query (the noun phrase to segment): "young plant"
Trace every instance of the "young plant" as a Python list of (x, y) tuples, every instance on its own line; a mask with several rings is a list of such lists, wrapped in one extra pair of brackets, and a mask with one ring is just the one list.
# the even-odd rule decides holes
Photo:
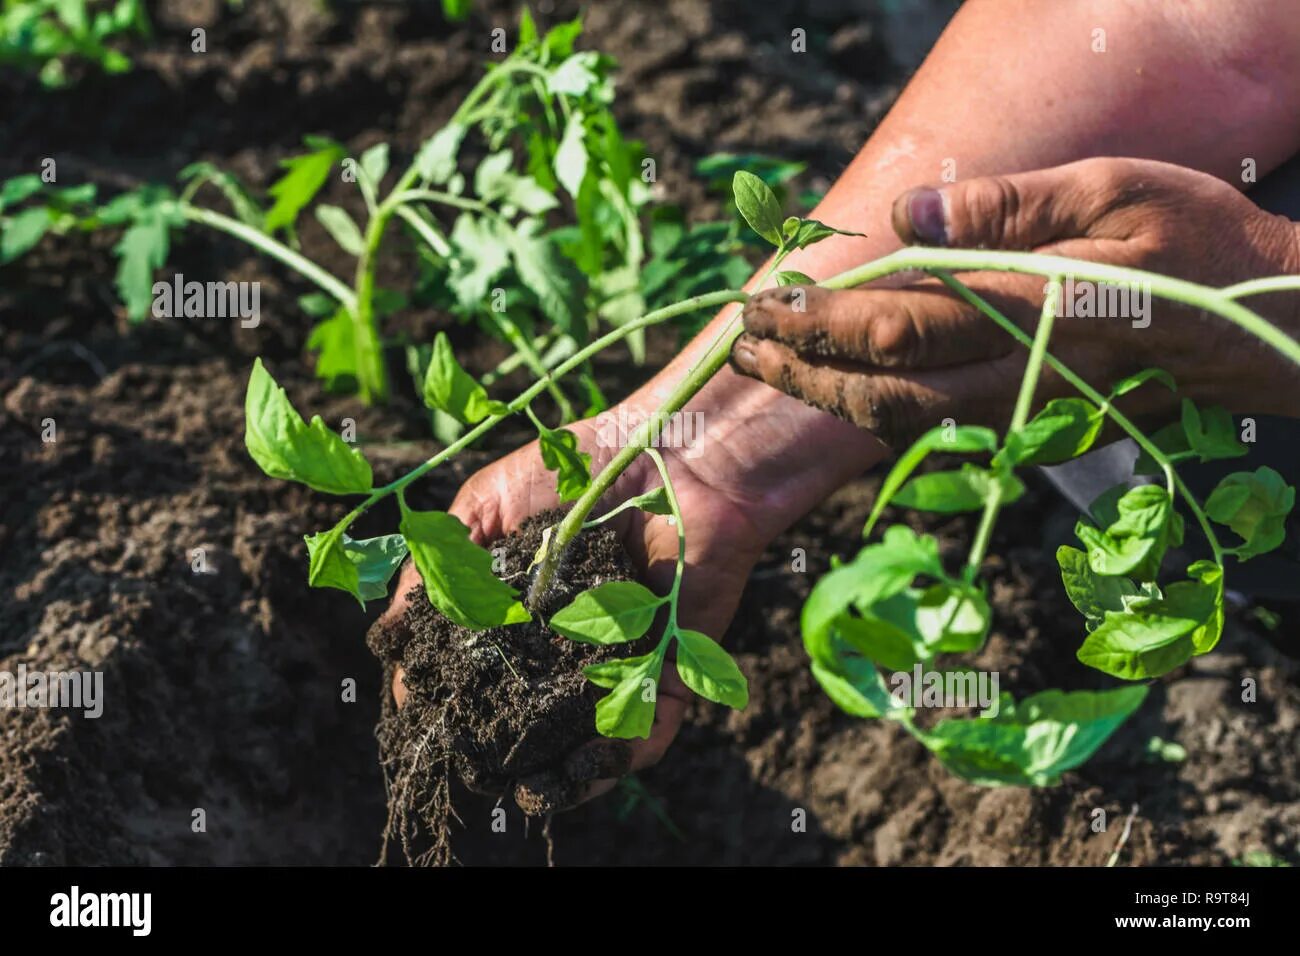
[(42, 84), (49, 89), (68, 86), (66, 64), (71, 60), (84, 60), (111, 74), (123, 73), (131, 69), (131, 60), (112, 43), (131, 36), (147, 38), (152, 32), (143, 0), (4, 0), (0, 12), (0, 66), (12, 66), (25, 71), (36, 71)]
[[(573, 50), (582, 26), (576, 18), (541, 34), (525, 9), (513, 52), (490, 67), (443, 128), (425, 141), (404, 171), (392, 170), (389, 145), (380, 142), (354, 160), (343, 146), (327, 137), (307, 137), (307, 151), (283, 161), (283, 174), (269, 188), (266, 201), (254, 195), (231, 174), (206, 163), (195, 163), (180, 172), (181, 191), (150, 184), (95, 207), (93, 191), (72, 201), (67, 191), (45, 186), (35, 175), (6, 183), (7, 209), (2, 210), (3, 261), (11, 261), (51, 230), (122, 228), (116, 284), (130, 322), (142, 322), (151, 312), (154, 272), (165, 264), (172, 239), (196, 223), (235, 237), (286, 266), (317, 288), (300, 303), (317, 320), (307, 345), (317, 356), (317, 374), (334, 388), (357, 391), (364, 402), (382, 402), (391, 394), (381, 321), (409, 301), (439, 307), (509, 344), (516, 352), (498, 373), (523, 365), (540, 378), (604, 327), (616, 327), (646, 312), (642, 271), (647, 262), (640, 217), (649, 197), (640, 144), (624, 139), (611, 112), (613, 61), (597, 52)], [(360, 222), (339, 206), (316, 202), (313, 216), (355, 263), (352, 275), (345, 280), (301, 254), (296, 225), (330, 178), (338, 170), (359, 192), (367, 214)], [(418, 256), (419, 276), (412, 290), (381, 289), (375, 275), (393, 224), (400, 224)], [(421, 381), (431, 356), (427, 346), (408, 345), (407, 364)], [(575, 417), (571, 399), (554, 380), (546, 387), (565, 421)], [(588, 409), (604, 407), (598, 388), (585, 369), (579, 372)], [(640, 327), (625, 338), (635, 357), (643, 353)], [(457, 423), (440, 417), (440, 438), (458, 437)], [(572, 224), (553, 229), (548, 222), (567, 206)], [(229, 213), (199, 203), (199, 197), (220, 196)], [(435, 212), (453, 215), (448, 226)]]
[[(1016, 468), (1073, 458), (1092, 446), (1107, 416), (1135, 438), (1166, 479), (1103, 498), (1077, 532), (1087, 552), (1063, 549), (1060, 559), (1067, 590), (1091, 631), (1079, 656), (1126, 680), (1157, 676), (1215, 645), (1222, 627), (1224, 556), (1248, 557), (1274, 545), (1295, 494), (1266, 469), (1227, 478), (1203, 509), (1175, 472), (1170, 455), (1206, 459), (1238, 454), (1221, 413), (1184, 406), (1182, 438), (1149, 439), (1113, 406), (1116, 398), (1146, 384), (1174, 385), (1167, 375), (1153, 370), (1127, 378), (1102, 395), (1047, 352), (1062, 275), (1107, 282), (1147, 282), (1158, 296), (1207, 309), (1245, 328), (1300, 364), (1300, 346), (1236, 301), (1256, 292), (1300, 287), (1298, 279), (1266, 280), (1220, 290), (1133, 270), (1037, 254), (908, 248), (821, 283), (827, 288), (847, 288), (896, 273), (924, 268), (942, 280), (1031, 350), (1011, 426), (1001, 439), (992, 429), (969, 426), (936, 428), (900, 457), (885, 481), (865, 532), (869, 536), (890, 501), (942, 512), (982, 510), (982, 519), (965, 567), (954, 573), (942, 566), (935, 541), (899, 525), (818, 581), (802, 613), (803, 634), (815, 676), (834, 702), (853, 715), (897, 720), (956, 772), (979, 783), (1050, 784), (1089, 756), (1144, 699), (1143, 685), (1098, 692), (1045, 691), (1016, 704), (1006, 697), (989, 719), (948, 720), (924, 729), (888, 691), (879, 668), (905, 669), (944, 653), (976, 651), (984, 642), (992, 615), (978, 574), (997, 515), (1022, 492)], [(644, 737), (652, 724), (656, 683), (673, 641), (683, 682), (711, 700), (742, 707), (748, 697), (744, 676), (712, 638), (680, 627), (677, 616), (687, 533), (667, 469), (651, 445), (666, 423), (722, 367), (740, 330), (737, 311), (693, 369), (601, 472), (593, 477), (571, 431), (548, 428), (530, 408), (545, 388), (604, 348), (653, 325), (748, 298), (741, 291), (725, 290), (687, 298), (621, 325), (578, 350), (508, 403), (493, 399), (438, 341), (423, 392), (430, 405), (467, 423), (465, 435), (411, 471), (376, 489), (367, 460), (316, 419), (306, 425), (259, 362), (254, 365), (247, 398), (247, 448), (266, 473), (362, 500), (335, 527), (308, 538), (310, 585), (344, 589), (361, 601), (382, 598), (399, 564), (409, 552), (437, 609), (464, 628), (487, 629), (529, 620), (575, 536), (625, 509), (636, 508), (668, 518), (678, 530), (679, 555), (673, 586), (665, 596), (632, 582), (605, 584), (585, 592), (552, 617), (550, 626), (571, 639), (601, 644), (626, 643), (646, 636), (661, 609), (667, 623), (651, 652), (587, 668), (588, 680), (610, 690), (597, 707), (597, 730), (612, 737)], [(404, 489), (513, 414), (531, 418), (561, 499), (574, 505), (543, 537), (526, 597), (492, 574), (490, 557), (451, 514), (410, 510)], [(813, 220), (784, 216), (775, 194), (757, 177), (740, 170), (732, 179), (736, 206), (748, 226), (776, 249), (768, 274), (781, 284), (808, 280), (779, 268), (788, 254), (839, 231)], [(949, 270), (1002, 270), (1044, 275), (1053, 280), (1033, 339), (951, 275)], [(1186, 580), (1157, 584), (1162, 556), (1183, 535), (1173, 498), (1178, 495), (1209, 539), (1215, 560), (1194, 563)], [(622, 472), (641, 454), (650, 455), (665, 484), (592, 520), (591, 513)], [(357, 541), (346, 534), (361, 513), (393, 494), (402, 513), (398, 534)], [(911, 477), (917, 465), (932, 451), (989, 454), (989, 466)], [(1037, 379), (1045, 362), (1084, 396), (1054, 401), (1030, 418)], [(1220, 545), (1210, 520), (1227, 522), (1243, 539), (1234, 549)]]

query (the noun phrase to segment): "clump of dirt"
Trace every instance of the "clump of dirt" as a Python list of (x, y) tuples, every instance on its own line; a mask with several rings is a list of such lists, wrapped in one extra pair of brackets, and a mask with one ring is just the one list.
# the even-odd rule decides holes
[[(367, 638), (372, 650), (385, 662), (387, 688), (397, 666), (403, 668), (407, 695), (400, 710), (385, 693), (385, 711), (377, 731), (390, 809), (381, 859), (386, 859), (392, 841), (399, 843), (408, 862), (442, 865), (453, 861), (449, 833), (452, 778), (479, 793), (500, 798), (511, 792), (526, 816), (542, 816), (574, 802), (585, 783), (602, 773), (589, 756), (573, 752), (592, 737), (598, 693), (582, 674), (584, 666), (641, 651), (639, 645), (604, 646), (579, 643), (554, 633), (544, 622), (583, 591), (607, 582), (632, 579), (633, 570), (614, 532), (603, 528), (584, 533), (570, 546), (553, 584), (528, 623), (474, 632), (453, 622), (432, 606), (422, 585), (413, 592), (407, 612), (397, 625), (375, 624)], [(492, 549), (506, 580), (523, 581), (546, 531), (562, 514), (553, 510), (529, 519), (515, 532)]]

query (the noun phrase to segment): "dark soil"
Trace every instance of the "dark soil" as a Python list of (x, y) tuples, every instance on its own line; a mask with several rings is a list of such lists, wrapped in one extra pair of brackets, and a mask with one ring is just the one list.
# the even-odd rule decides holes
[[(374, 735), (386, 684), (362, 638), (379, 608), (362, 613), (346, 595), (306, 589), (304, 535), (337, 521), (339, 501), (261, 476), (242, 448), (242, 396), (252, 356), (260, 354), (300, 408), (356, 421), (380, 482), (390, 480), (430, 453), (427, 421), (404, 387), (391, 408), (374, 412), (320, 390), (300, 349), (309, 323), (294, 301), (306, 289), (235, 242), (192, 230), (175, 249), (174, 269), (196, 277), (261, 281), (263, 321), (257, 330), (168, 321), (127, 329), (112, 291), (111, 237), (67, 236), (0, 272), (0, 668), (102, 670), (106, 706), (98, 721), (53, 710), (0, 710), (0, 863), (329, 864), (373, 862), (385, 827), (385, 790)], [(665, 761), (608, 796), (552, 819), (555, 862), (582, 863), (1105, 863), (1133, 812), (1122, 863), (1225, 863), (1255, 849), (1300, 862), (1300, 682), (1294, 609), (1272, 619), (1238, 608), (1219, 651), (1156, 683), (1143, 710), (1085, 767), (1051, 790), (979, 789), (953, 778), (895, 726), (856, 721), (836, 711), (810, 678), (798, 634), (799, 605), (833, 556), (853, 553), (877, 483), (869, 477), (844, 488), (770, 548), (725, 639), (750, 679), (751, 705), (741, 714), (696, 702)], [(134, 72), (47, 95), (32, 80), (0, 73), (0, 178), (31, 170), (51, 155), (65, 184), (91, 179), (112, 187), (165, 178), (193, 160), (215, 160), (263, 189), (305, 133), (328, 133), (358, 151), (384, 138), (402, 158), (445, 120), (478, 72), (491, 26), (513, 23), (515, 3), (479, 2), (468, 25), (444, 25), (434, 4), (263, 2), (239, 12), (218, 0), (168, 0), (152, 5), (158, 36), (136, 52)], [(619, 112), (626, 134), (646, 140), (666, 194), (706, 219), (718, 205), (689, 173), (692, 160), (720, 149), (778, 154), (810, 164), (796, 188), (820, 188), (834, 178), (895, 95), (904, 73), (883, 3), (775, 0), (759, 4), (610, 0), (590, 6), (586, 42), (623, 60)], [(1082, 633), (1050, 560), (1074, 516), (1037, 484), (999, 526), (989, 570), (996, 627), (978, 665), (998, 669), (1007, 690), (1092, 686), (1100, 679), (1073, 659)], [(465, 863), (545, 863), (547, 841), (512, 802), (465, 791), (454, 796), (453, 851)], [(445, 507), (467, 473), (519, 443), (523, 430), (500, 429), (489, 443), (414, 487), (413, 507)], [(351, 266), (311, 218), (303, 219), (303, 251), (342, 275)], [(963, 518), (924, 523), (954, 561), (973, 530)], [(610, 396), (625, 394), (648, 373), (613, 358), (600, 372)], [(1152, 735), (1182, 744), (1188, 755), (1180, 764), (1146, 758)], [(398, 516), (381, 507), (356, 530), (364, 536), (392, 531)], [(813, 57), (789, 56), (791, 28), (806, 28)], [(440, 318), (413, 310), (396, 321), (426, 334)], [(538, 3), (543, 22), (571, 14), (577, 5)], [(355, 195), (335, 183), (324, 198), (357, 211)], [(189, 53), (190, 29), (207, 28), (208, 53)], [(1258, 682), (1258, 703), (1241, 701), (1245, 677)], [(790, 571), (793, 548), (807, 551), (807, 571)], [(400, 256), (380, 282), (405, 281)], [(56, 423), (57, 441), (41, 440), (46, 418)], [(1095, 810), (1105, 810), (1108, 829), (1094, 833)], [(652, 344), (660, 358), (673, 346), (671, 335)], [(196, 548), (210, 573), (194, 573)]]
[[(400, 665), (408, 693), (400, 711), (387, 698), (378, 736), (389, 798), (389, 825), (384, 838), (398, 841), (408, 861), (447, 862), (451, 857), (448, 826), (453, 815), (451, 780), (497, 799), (513, 794), (519, 807), (531, 817), (572, 805), (595, 768), (573, 752), (592, 737), (598, 691), (581, 673), (587, 665), (644, 651), (636, 644), (617, 647), (581, 644), (556, 635), (543, 622), (585, 590), (609, 582), (634, 578), (631, 566), (614, 532), (601, 527), (581, 535), (568, 548), (553, 585), (538, 604), (530, 623), (475, 632), (456, 625), (435, 609), (419, 586), (401, 623), (391, 627), (380, 621), (370, 630), (369, 645), (385, 664), (386, 684)], [(492, 548), (504, 580), (518, 582), (521, 590), (545, 530), (563, 515), (557, 511), (537, 515)]]

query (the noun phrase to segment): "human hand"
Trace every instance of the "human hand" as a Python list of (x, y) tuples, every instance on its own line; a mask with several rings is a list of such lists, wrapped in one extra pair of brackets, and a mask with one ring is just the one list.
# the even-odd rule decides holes
[[(686, 527), (687, 565), (679, 600), (680, 624), (720, 640), (734, 612), (749, 573), (768, 540), (764, 529), (751, 520), (734, 487), (724, 489), (711, 483), (710, 467), (685, 456), (681, 449), (664, 448), (660, 450), (670, 471)], [(449, 510), (469, 527), (473, 538), (481, 545), (515, 529), (529, 516), (557, 506), (554, 474), (544, 469), (536, 441), (483, 468), (465, 483)], [(648, 739), (627, 741), (598, 737), (567, 758), (563, 770), (580, 802), (610, 789), (621, 775), (651, 766), (661, 758), (676, 735), (690, 694), (673, 667), (664, 667), (658, 688), (654, 723)], [(630, 510), (610, 521), (646, 585), (663, 594), (670, 588), (678, 553), (677, 530), (664, 518)], [(642, 456), (617, 480), (607, 499), (612, 505), (650, 490), (663, 482), (647, 456)], [(592, 470), (598, 472), (617, 450), (597, 441), (598, 421), (590, 420), (568, 426), (578, 437), (581, 448), (593, 455)], [(393, 601), (381, 620), (389, 627), (401, 624), (411, 589), (419, 584), (419, 575), (409, 563), (402, 571)], [(555, 788), (518, 780), (515, 800), (533, 814), (562, 809), (547, 803)], [(407, 693), (400, 667), (393, 676), (392, 693), (400, 708)]]
[[(1294, 223), (1263, 212), (1235, 189), (1214, 177), (1170, 164), (1132, 159), (1094, 159), (1025, 174), (979, 178), (935, 189), (914, 189), (895, 201), (893, 227), (905, 243), (1033, 251), (1136, 268), (1216, 286), (1300, 271), (1300, 231)], [(732, 350), (737, 370), (868, 429), (897, 449), (947, 417), (969, 424), (1007, 425), (1026, 360), (1026, 352), (984, 316), (934, 279), (895, 289), (869, 288), (835, 291), (807, 287), (802, 311), (794, 310), (794, 286), (755, 295), (744, 310), (745, 333)], [(1291, 363), (1226, 320), (1139, 294), (1123, 316), (1072, 316), (1067, 295), (1049, 347), (1051, 352), (1098, 389), (1143, 368), (1160, 367), (1172, 374), (1183, 396), (1240, 411), (1300, 416), (1300, 389)], [(1045, 291), (1042, 277), (981, 272), (961, 279), (1024, 329), (1033, 330)], [(1300, 332), (1300, 305), (1294, 295), (1252, 297), (1249, 306), (1293, 336)], [(1176, 398), (1165, 389), (1142, 389), (1126, 399), (1127, 410), (1137, 418), (1173, 417)], [(1073, 391), (1046, 366), (1037, 397), (1038, 404)]]

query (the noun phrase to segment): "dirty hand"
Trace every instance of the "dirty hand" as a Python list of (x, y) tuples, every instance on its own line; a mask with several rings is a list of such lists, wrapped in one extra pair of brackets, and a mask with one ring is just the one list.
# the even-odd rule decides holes
[[(1039, 171), (909, 191), (896, 201), (891, 218), (904, 243), (1041, 252), (1146, 270), (1220, 287), (1258, 277), (1300, 273), (1300, 226), (1262, 211), (1232, 187), (1209, 175), (1165, 163), (1127, 159), (1093, 159)], [(731, 359), (737, 370), (869, 430), (897, 450), (946, 418), (998, 427), (1007, 425), (1026, 360), (1026, 350), (984, 316), (934, 279), (899, 288), (803, 289), (803, 303), (792, 287), (762, 293), (750, 299)], [(1224, 319), (1155, 299), (1136, 290), (1066, 284), (1049, 351), (1102, 392), (1114, 381), (1147, 367), (1171, 372), (1183, 396), (1232, 410), (1300, 416), (1296, 371), (1285, 358)], [(1045, 279), (1035, 276), (978, 272), (961, 280), (1031, 333), (1044, 298)], [(1300, 303), (1294, 295), (1253, 296), (1247, 304), (1294, 337), (1300, 334)], [(1142, 388), (1129, 397), (1128, 411), (1140, 419), (1170, 418), (1177, 399), (1165, 388)], [(1045, 367), (1036, 403), (1073, 392), (1058, 376)]]
[[(680, 449), (661, 449), (670, 471), (688, 532), (687, 567), (678, 607), (682, 625), (720, 639), (733, 615), (750, 570), (768, 541), (735, 500), (709, 483), (708, 472), (698, 461), (685, 463)], [(464, 484), (449, 510), (469, 527), (475, 541), (483, 544), (515, 529), (528, 517), (558, 505), (555, 474), (545, 470), (535, 441), (482, 469)], [(598, 737), (582, 748), (585, 752), (566, 761), (565, 772), (583, 775), (572, 780), (583, 801), (611, 789), (621, 775), (651, 766), (660, 759), (676, 735), (690, 692), (681, 682), (673, 666), (665, 666), (659, 685), (654, 723), (649, 739), (626, 741)], [(632, 510), (610, 521), (648, 587), (665, 594), (671, 585), (678, 549), (677, 531), (663, 518)], [(605, 500), (616, 504), (663, 484), (653, 464), (644, 454), (619, 478)], [(577, 434), (581, 449), (592, 454), (592, 472), (597, 473), (618, 449), (599, 446), (596, 421), (590, 420), (566, 426)], [(410, 590), (420, 583), (417, 571), (409, 563), (404, 568), (392, 603), (383, 618), (391, 624), (401, 622)], [(543, 795), (531, 792), (527, 779), (518, 783), (515, 800), (535, 813), (562, 807), (537, 807)], [(394, 677), (392, 691), (399, 708), (404, 702), (406, 691), (400, 667)]]

